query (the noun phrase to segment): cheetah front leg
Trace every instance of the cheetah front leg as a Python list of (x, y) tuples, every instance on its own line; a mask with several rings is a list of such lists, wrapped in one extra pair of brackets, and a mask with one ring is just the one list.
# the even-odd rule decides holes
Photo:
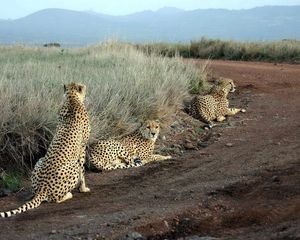
[(160, 154), (153, 154), (155, 155), (151, 155), (154, 157), (155, 161), (160, 161), (165, 160), (172, 159), (172, 156), (168, 155), (169, 156), (158, 155)]
[(90, 192), (90, 189), (86, 186), (84, 174), (85, 170), (84, 171), (85, 155), (85, 147), (82, 147), (81, 153), (79, 161), (79, 191), (82, 192)]
[(225, 120), (226, 118), (223, 116), (218, 116), (216, 120), (219, 122), (221, 122)]
[(127, 164), (127, 168), (134, 167), (138, 167), (143, 165), (143, 163), (139, 156), (138, 155), (136, 149), (137, 146), (135, 144), (132, 148), (134, 149), (130, 152), (124, 147), (122, 147), (119, 154), (118, 153), (118, 157), (121, 161), (126, 163)]
[(72, 198), (73, 196), (71, 192), (67, 192), (69, 193), (65, 193), (67, 194), (65, 195), (60, 199), (55, 202), (60, 203), (61, 203)]
[(247, 111), (245, 109), (239, 108), (228, 108), (226, 116), (227, 115), (231, 116), (237, 114), (239, 112), (245, 113)]
[(161, 161), (165, 160), (172, 159), (172, 156), (165, 156), (157, 154), (154, 154), (152, 155), (148, 158), (147, 158), (145, 162), (147, 163), (155, 161)]

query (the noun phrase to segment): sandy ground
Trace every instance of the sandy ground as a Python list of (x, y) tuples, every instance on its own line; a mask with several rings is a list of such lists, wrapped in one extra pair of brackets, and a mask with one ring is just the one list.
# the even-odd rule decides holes
[[(174, 159), (137, 168), (103, 173), (87, 172), (87, 182), (92, 191), (85, 194), (75, 192), (74, 198), (62, 204), (44, 203), (38, 209), (7, 219), (0, 219), (0, 239), (132, 239), (125, 234), (133, 235), (136, 231), (146, 239), (198, 239), (202, 236), (209, 236), (222, 239), (300, 239), (300, 82), (300, 65), (213, 61), (211, 66), (214, 77), (228, 77), (234, 79), (239, 89), (231, 95), (231, 105), (246, 108), (247, 112), (230, 118), (223, 124), (210, 131), (202, 131), (200, 122), (179, 111), (172, 124), (164, 129), (162, 133), (166, 137), (159, 140), (160, 151), (174, 153)], [(29, 198), (28, 189), (0, 199), (1, 210), (7, 210), (17, 207)]]

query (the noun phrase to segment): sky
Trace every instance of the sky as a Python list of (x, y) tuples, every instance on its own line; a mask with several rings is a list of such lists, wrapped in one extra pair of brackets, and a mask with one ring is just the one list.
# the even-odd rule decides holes
[(86, 10), (113, 15), (124, 15), (145, 10), (155, 10), (167, 6), (180, 8), (186, 10), (213, 8), (240, 9), (246, 9), (258, 6), (271, 5), (300, 5), (300, 0), (222, 0), (39, 0), (0, 0), (0, 19), (16, 19), (46, 8), (61, 8), (82, 11), (88, 11)]

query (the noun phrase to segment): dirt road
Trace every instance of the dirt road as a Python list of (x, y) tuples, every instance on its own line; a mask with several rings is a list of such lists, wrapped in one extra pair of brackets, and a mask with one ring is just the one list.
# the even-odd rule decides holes
[[(248, 112), (230, 118), (228, 122), (208, 133), (204, 133), (195, 125), (189, 129), (197, 145), (183, 147), (175, 159), (138, 168), (104, 173), (87, 173), (87, 182), (92, 191), (86, 194), (75, 193), (73, 199), (61, 204), (44, 203), (39, 208), (9, 219), (0, 219), (0, 239), (117, 239), (131, 232), (137, 232), (149, 239), (198, 239), (194, 236), (209, 236), (224, 239), (300, 239), (300, 65), (295, 65), (214, 61), (211, 66), (213, 75), (233, 78), (238, 86), (238, 91), (231, 96), (231, 105), (245, 107)], [(26, 200), (28, 190), (0, 199), (0, 210), (7, 210), (17, 207)], [(186, 114), (180, 113), (180, 120), (168, 130), (181, 128), (191, 120)], [(171, 139), (166, 135), (167, 140), (162, 145), (166, 146), (176, 139), (176, 136)]]

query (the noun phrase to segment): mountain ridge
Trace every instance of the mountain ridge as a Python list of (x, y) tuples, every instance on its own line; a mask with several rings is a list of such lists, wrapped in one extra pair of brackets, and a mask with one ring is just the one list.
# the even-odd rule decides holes
[(240, 10), (216, 9), (205, 9), (185, 10), (169, 7), (165, 7), (154, 11), (148, 10), (120, 16), (116, 16), (86, 11), (79, 11), (56, 8), (44, 9), (15, 20), (0, 20), (0, 43), (8, 44), (19, 42), (32, 44), (37, 43), (37, 44), (54, 41), (64, 44), (74, 44), (79, 45), (90, 44), (110, 38), (116, 38), (123, 41), (140, 42), (151, 42), (155, 41), (174, 42), (186, 42), (204, 37), (247, 41), (291, 39), (300, 39), (300, 6), (266, 6)]

